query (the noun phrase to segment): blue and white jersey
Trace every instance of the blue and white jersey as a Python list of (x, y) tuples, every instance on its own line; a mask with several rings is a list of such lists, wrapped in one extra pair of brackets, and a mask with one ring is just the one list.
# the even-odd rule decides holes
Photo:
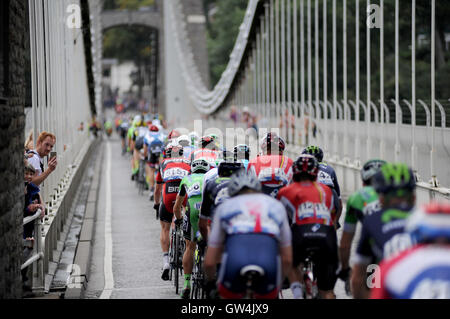
[(416, 246), (391, 259), (386, 260), (380, 265), (381, 283), (381, 287), (373, 290), (372, 298), (377, 299), (386, 298), (393, 299), (450, 299), (450, 245), (429, 244)]
[(334, 188), (334, 189), (339, 197), (340, 197), (340, 189), (335, 171), (332, 167), (325, 163), (319, 163), (319, 171), (317, 179), (317, 181), (330, 187)]
[(277, 239), (282, 247), (291, 245), (291, 233), (287, 217), (286, 210), (280, 202), (264, 194), (246, 194), (235, 197), (231, 200), (225, 201), (217, 207), (214, 217), (209, 243), (210, 247), (217, 247), (223, 244), (226, 237), (237, 234), (265, 234), (273, 237)]
[(138, 138), (145, 137), (145, 136), (149, 131), (150, 130), (146, 127), (143, 127), (141, 126), (136, 128), (136, 135)]

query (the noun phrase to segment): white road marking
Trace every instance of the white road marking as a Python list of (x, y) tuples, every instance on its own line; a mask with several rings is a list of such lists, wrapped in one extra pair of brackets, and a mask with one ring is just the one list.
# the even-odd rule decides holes
[(114, 288), (114, 280), (112, 266), (112, 233), (111, 218), (112, 214), (111, 203), (111, 146), (110, 142), (107, 142), (106, 147), (106, 155), (107, 161), (105, 179), (106, 192), (105, 215), (105, 243), (104, 266), (104, 272), (105, 284), (104, 289), (99, 299), (110, 299), (112, 292)]

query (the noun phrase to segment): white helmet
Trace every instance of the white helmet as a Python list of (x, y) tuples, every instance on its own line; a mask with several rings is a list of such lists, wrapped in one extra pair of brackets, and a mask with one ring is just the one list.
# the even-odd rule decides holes
[(195, 146), (198, 142), (200, 138), (199, 134), (197, 132), (193, 131), (191, 132), (190, 132), (188, 136), (190, 140), (191, 144), (191, 146)]
[(191, 172), (195, 174), (196, 173), (200, 171), (204, 172), (205, 173), (209, 171), (211, 167), (209, 163), (204, 159), (197, 159), (193, 161), (191, 165)]
[(190, 146), (191, 142), (189, 137), (187, 135), (184, 135), (180, 136), (177, 140), (178, 144), (179, 144), (184, 147), (189, 146)]
[(228, 185), (228, 192), (231, 198), (236, 195), (245, 188), (251, 189), (255, 191), (260, 192), (262, 187), (260, 182), (254, 173), (250, 171), (248, 173), (245, 169), (241, 169), (234, 173), (231, 177), (230, 181)]

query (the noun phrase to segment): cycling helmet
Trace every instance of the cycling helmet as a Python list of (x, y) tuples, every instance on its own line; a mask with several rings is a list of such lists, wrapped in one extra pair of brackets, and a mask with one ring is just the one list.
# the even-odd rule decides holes
[(166, 146), (165, 151), (165, 156), (168, 158), (175, 157), (179, 157), (183, 155), (183, 149), (176, 141), (171, 143), (170, 143)]
[(194, 160), (191, 165), (191, 171), (193, 174), (198, 173), (205, 173), (209, 171), (211, 167), (209, 163), (204, 159), (196, 159), (198, 160)]
[(450, 243), (450, 204), (444, 203), (433, 202), (416, 209), (407, 220), (405, 230), (411, 234), (411, 236), (416, 243), (427, 243), (434, 242), (438, 239), (445, 239)]
[(168, 138), (170, 140), (180, 137), (181, 134), (176, 130), (173, 130), (169, 133)]
[(212, 133), (213, 134), (208, 134), (207, 136), (212, 138), (217, 141), (218, 140), (218, 136), (216, 134)]
[(137, 115), (134, 117), (133, 124), (135, 126), (140, 126), (142, 125), (142, 121), (143, 121), (142, 115)]
[(380, 171), (373, 176), (372, 185), (378, 194), (387, 194), (399, 197), (409, 194), (415, 190), (416, 184), (414, 174), (412, 170), (405, 164), (401, 163), (387, 163), (381, 166)]
[(301, 154), (294, 163), (293, 166), (293, 176), (297, 176), (302, 174), (310, 176), (316, 179), (319, 171), (318, 167), (318, 163), (317, 159), (313, 156), (309, 154)]
[(265, 137), (261, 140), (261, 145), (260, 145), (262, 150), (267, 152), (267, 154), (271, 154), (272, 146), (273, 144), (277, 144), (279, 149), (279, 152), (284, 152), (285, 148), (285, 144), (284, 140), (275, 133), (271, 132), (267, 133)]
[(322, 162), (324, 156), (323, 152), (321, 148), (317, 146), (309, 146), (303, 150), (302, 154), (308, 154), (312, 155), (316, 158), (319, 163)]
[(204, 148), (205, 148), (211, 144), (214, 144), (214, 139), (212, 137), (208, 136), (204, 136), (203, 138), (202, 136), (200, 143), (201, 143), (201, 147)]
[(218, 175), (221, 177), (231, 177), (232, 174), (237, 171), (243, 168), (242, 164), (240, 163), (228, 162), (224, 161), (220, 163), (218, 167)]
[(261, 184), (257, 178), (254, 173), (245, 171), (244, 169), (240, 169), (239, 171), (235, 172), (232, 176), (230, 181), (228, 185), (228, 192), (231, 197), (235, 196), (244, 189), (248, 188), (249, 189), (259, 192), (261, 191)]
[[(240, 144), (234, 147), (234, 160), (236, 161), (239, 159), (245, 159), (249, 160), (250, 156), (250, 149), (247, 145), (243, 144)], [(244, 158), (242, 158), (242, 155), (244, 155)]]
[(159, 132), (159, 128), (155, 125), (150, 125), (149, 129), (150, 129), (151, 132)]
[(187, 135), (183, 135), (179, 137), (178, 137), (177, 141), (179, 145), (180, 144), (183, 148), (184, 147), (190, 146), (191, 142), (188, 136)]
[(362, 180), (365, 184), (369, 184), (370, 183), (372, 178), (376, 173), (380, 171), (382, 165), (386, 164), (386, 161), (377, 159), (375, 159), (367, 162), (366, 162), (361, 170), (361, 176)]

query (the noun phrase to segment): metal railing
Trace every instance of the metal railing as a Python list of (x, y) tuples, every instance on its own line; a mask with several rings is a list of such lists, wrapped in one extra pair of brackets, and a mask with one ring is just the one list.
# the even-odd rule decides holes
[[(359, 170), (363, 162), (373, 157), (406, 162), (416, 171), (420, 190), (426, 193), (433, 192), (427, 197), (440, 196), (448, 198), (448, 189), (439, 185), (450, 187), (450, 168), (448, 164), (450, 157), (450, 128), (446, 124), (449, 109), (436, 99), (436, 63), (435, 59), (436, 1), (430, 0), (431, 59), (429, 63), (431, 79), (430, 100), (426, 103), (416, 92), (416, 36), (416, 0), (410, 0), (411, 40), (411, 98), (400, 97), (400, 20), (401, 6), (406, 6), (407, 1), (387, 0), (370, 1), (356, 0), (331, 1), (308, 0), (259, 0), (250, 1), (226, 70), (212, 92), (203, 87), (194, 62), (186, 31), (185, 20), (181, 9), (182, 1), (174, 0), (167, 3), (171, 25), (186, 88), (192, 102), (200, 113), (210, 115), (209, 126), (213, 123), (219, 128), (230, 123), (227, 116), (230, 106), (235, 105), (241, 110), (245, 105), (257, 116), (266, 128), (278, 128), (285, 112), (295, 118), (295, 129), (285, 128), (291, 142), (292, 156), (296, 156), (301, 147), (315, 142), (323, 147), (327, 160), (336, 165), (340, 179), (346, 184), (349, 192), (356, 190), (360, 183)], [(386, 3), (394, 9), (392, 33), (394, 49), (391, 53), (393, 58), (394, 83), (395, 99), (389, 100), (386, 95), (386, 76), (385, 21)], [(366, 27), (366, 45), (362, 44), (360, 32), (371, 12), (361, 9), (379, 5), (378, 28)], [(372, 81), (374, 55), (379, 55), (380, 82), (376, 92)], [(354, 84), (349, 85), (349, 60), (352, 55), (355, 59)], [(374, 41), (370, 34), (379, 33), (379, 53), (372, 49)], [(338, 34), (338, 5), (342, 7), (342, 34)], [(349, 27), (355, 28), (352, 37), (355, 46), (349, 54)], [(305, 131), (305, 117), (317, 125), (317, 135), (313, 138), (313, 125), (309, 125)], [(366, 93), (364, 99), (361, 88), (366, 74)], [(364, 75), (361, 67), (361, 59), (366, 59), (366, 70)], [(350, 26), (348, 14), (354, 14), (354, 25)], [(342, 60), (342, 68), (338, 71), (338, 53)], [(329, 13), (332, 17), (331, 28), (327, 26)], [(419, 114), (425, 118), (418, 124)], [(320, 72), (321, 62), (323, 71), (322, 78)], [(331, 82), (332, 87), (331, 94), (328, 87)], [(372, 98), (376, 95), (380, 98), (376, 101)], [(329, 40), (333, 47), (328, 50)], [(338, 91), (338, 85), (342, 85), (342, 90)], [(331, 61), (332, 69), (327, 70)], [(323, 41), (321, 50), (318, 44)]]
[(32, 285), (31, 286), (35, 292), (39, 291), (43, 292), (44, 288), (43, 257), (44, 259), (43, 246), (43, 238), (41, 233), (41, 229), (42, 225), (40, 218), (42, 212), (39, 208), (34, 215), (27, 217), (23, 219), (23, 226), (32, 222), (34, 222), (34, 235), (33, 254), (21, 265), (21, 271), (33, 264), (37, 263), (36, 267), (33, 267)]
[[(38, 0), (29, 0), (32, 95), (32, 106), (31, 111), (26, 113), (26, 135), (32, 129), (34, 144), (41, 132), (46, 131), (52, 133), (57, 137), (53, 150), (57, 152), (57, 167), (40, 186), (42, 197), (46, 207), (46, 215), (41, 226), (35, 233), (36, 242), (39, 242), (39, 255), (35, 255), (32, 260), (27, 261), (38, 274), (33, 283), (33, 289), (39, 291), (43, 289), (47, 290), (44, 276), (49, 270), (49, 261), (56, 261), (54, 254), (68, 218), (71, 204), (75, 191), (72, 187), (77, 184), (80, 177), (77, 173), (81, 167), (85, 156), (91, 147), (92, 141), (89, 135), (89, 125), (92, 119), (89, 97), (88, 82), (85, 65), (85, 57), (83, 33), (83, 29), (72, 28), (68, 22), (69, 15), (76, 13), (67, 10), (77, 4), (81, 9), (80, 0), (62, 0), (58, 1)], [(47, 168), (46, 162), (43, 169)]]

